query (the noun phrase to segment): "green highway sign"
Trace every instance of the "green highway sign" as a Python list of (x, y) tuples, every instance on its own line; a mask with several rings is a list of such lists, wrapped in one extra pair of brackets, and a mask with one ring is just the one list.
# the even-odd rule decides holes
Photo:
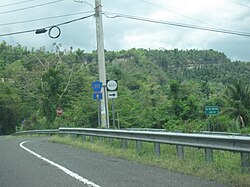
[(218, 115), (219, 111), (219, 110), (218, 106), (205, 106), (205, 111), (206, 115)]

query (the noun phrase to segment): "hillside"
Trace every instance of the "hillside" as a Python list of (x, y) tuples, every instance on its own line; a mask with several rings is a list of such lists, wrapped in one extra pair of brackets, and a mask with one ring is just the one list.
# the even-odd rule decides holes
[(220, 83), (230, 83), (234, 80), (241, 79), (246, 85), (250, 77), (250, 67), (249, 63), (236, 61), (237, 62), (233, 62), (225, 56), (225, 54), (216, 51), (210, 50), (187, 50), (185, 51), (176, 49), (172, 50), (164, 50), (166, 49), (158, 50), (135, 49), (131, 49), (127, 51), (113, 52), (107, 52), (106, 55), (107, 61), (112, 63), (119, 62), (127, 62), (132, 60), (137, 63), (151, 63), (155, 64), (159, 68), (166, 73), (169, 78), (173, 79), (177, 79), (181, 81), (187, 80), (204, 81), (208, 82), (208, 81)]
[[(131, 49), (119, 51), (105, 51), (107, 78), (118, 80), (119, 87), (118, 97), (115, 101), (116, 109), (116, 119), (122, 128), (134, 127), (164, 128), (168, 130), (176, 130), (189, 131), (207, 129), (208, 122), (213, 123), (215, 117), (207, 117), (204, 112), (204, 107), (208, 105), (215, 105), (220, 107), (221, 114), (216, 117), (216, 127), (211, 130), (230, 131), (239, 131), (242, 125), (248, 126), (250, 117), (248, 103), (250, 99), (240, 101), (243, 107), (242, 114), (244, 123), (234, 120), (234, 116), (224, 113), (232, 100), (228, 87), (237, 84), (245, 90), (249, 85), (250, 75), (250, 63), (242, 62), (233, 62), (222, 53), (211, 50), (169, 50)], [(1, 118), (0, 134), (7, 134), (13, 132), (16, 126), (22, 129), (32, 129), (55, 128), (61, 126), (88, 127), (97, 127), (97, 102), (91, 98), (93, 93), (91, 83), (98, 79), (97, 51), (87, 53), (79, 49), (75, 51), (62, 51), (59, 45), (54, 44), (55, 50), (49, 53), (45, 48), (29, 50), (22, 46), (10, 46), (5, 43), (0, 43), (0, 73), (1, 81), (0, 96)], [(64, 115), (60, 117), (56, 116), (55, 110), (59, 106), (64, 109)]]

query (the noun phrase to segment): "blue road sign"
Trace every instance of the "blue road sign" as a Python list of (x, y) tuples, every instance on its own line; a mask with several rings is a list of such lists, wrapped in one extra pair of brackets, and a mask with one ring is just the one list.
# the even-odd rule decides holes
[(102, 100), (103, 99), (102, 94), (103, 93), (94, 93), (93, 95), (93, 99), (98, 100)]
[(98, 81), (96, 81), (92, 83), (92, 87), (95, 93), (97, 93), (101, 92), (102, 86), (102, 82)]

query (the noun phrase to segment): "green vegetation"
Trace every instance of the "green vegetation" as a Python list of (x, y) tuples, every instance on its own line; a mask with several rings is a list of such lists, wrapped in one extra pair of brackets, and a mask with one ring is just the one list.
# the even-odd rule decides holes
[[(121, 128), (161, 128), (170, 131), (180, 131), (187, 132), (207, 130), (209, 125), (213, 126), (209, 130), (250, 133), (250, 91), (249, 87), (250, 73), (250, 63), (237, 61), (233, 62), (222, 53), (211, 50), (171, 50), (131, 49), (126, 51), (105, 51), (106, 61), (107, 79), (113, 79), (118, 80), (119, 88), (118, 93), (119, 97), (115, 100), (116, 110), (116, 116)], [(89, 53), (79, 49), (75, 50), (61, 50), (61, 45), (53, 44), (54, 50), (49, 52), (44, 48), (29, 50), (21, 45), (11, 46), (3, 42), (0, 46), (0, 108), (1, 112), (0, 121), (0, 134), (9, 134), (15, 131), (15, 127), (21, 130), (57, 128), (61, 126), (68, 127), (97, 127), (98, 122), (97, 115), (97, 102), (91, 98), (93, 93), (91, 86), (92, 82), (98, 80), (97, 51)], [(220, 111), (218, 116), (206, 116), (204, 110), (205, 106), (218, 106)], [(56, 107), (62, 107), (65, 113), (61, 116), (56, 116)]]
[(214, 161), (210, 164), (206, 164), (204, 161), (204, 149), (191, 148), (185, 147), (185, 159), (181, 160), (177, 159), (176, 154), (175, 146), (167, 145), (161, 145), (161, 154), (159, 157), (154, 155), (154, 149), (152, 143), (143, 143), (142, 150), (140, 153), (137, 153), (135, 149), (135, 142), (131, 141), (128, 142), (128, 149), (121, 149), (121, 140), (114, 140), (110, 143), (108, 139), (99, 139), (95, 138), (93, 142), (90, 143), (88, 138), (83, 144), (81, 137), (73, 138), (69, 136), (62, 137), (56, 136), (50, 137), (51, 142), (67, 144), (103, 154), (134, 161), (145, 164), (163, 168), (173, 171), (176, 171), (190, 175), (196, 176), (210, 180), (214, 180), (226, 184), (234, 186), (250, 186), (250, 181), (249, 174), (245, 174), (241, 173), (240, 159), (240, 155), (235, 153), (228, 152), (222, 151), (214, 151)]

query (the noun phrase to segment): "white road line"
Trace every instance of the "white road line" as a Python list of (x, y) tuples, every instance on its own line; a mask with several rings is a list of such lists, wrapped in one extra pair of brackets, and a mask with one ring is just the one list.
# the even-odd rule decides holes
[(100, 186), (91, 181), (88, 180), (64, 167), (44, 157), (42, 157), (42, 156), (27, 148), (22, 144), (24, 144), (30, 141), (25, 141), (19, 144), (21, 148), (22, 148), (27, 151), (31, 154), (44, 161), (52, 165), (53, 166), (54, 166), (61, 170), (68, 175), (69, 175), (74, 178), (87, 185), (91, 187), (100, 187)]

